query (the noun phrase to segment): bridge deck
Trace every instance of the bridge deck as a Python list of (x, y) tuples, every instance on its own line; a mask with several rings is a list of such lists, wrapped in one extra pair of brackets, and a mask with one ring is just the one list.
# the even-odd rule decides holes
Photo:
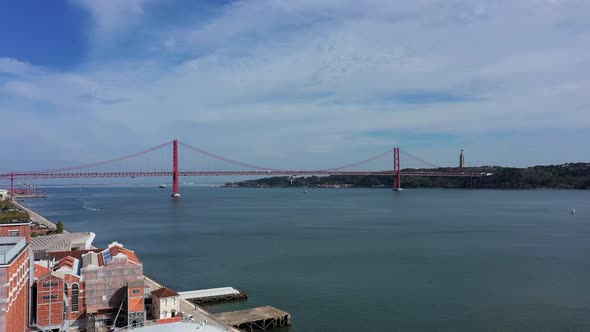
[(271, 329), (277, 327), (291, 325), (291, 314), (270, 306), (265, 306), (249, 309), (215, 314), (214, 317), (219, 320), (229, 325), (248, 332), (259, 330)]
[[(355, 171), (307, 170), (286, 170), (282, 171), (184, 171), (178, 172), (178, 176), (283, 176), (310, 176), (315, 175), (319, 176), (340, 175), (357, 175), (364, 176), (368, 175), (379, 176), (392, 176), (396, 173), (392, 171)], [(163, 171), (140, 171), (136, 172), (91, 172), (41, 173), (37, 172), (6, 174), (0, 174), (0, 180), (21, 179), (32, 179), (73, 178), (100, 178), (123, 177), (168, 177), (173, 175), (173, 172)], [(493, 175), (490, 173), (483, 173), (448, 171), (422, 171), (402, 170), (400, 176), (427, 177), (483, 177)]]

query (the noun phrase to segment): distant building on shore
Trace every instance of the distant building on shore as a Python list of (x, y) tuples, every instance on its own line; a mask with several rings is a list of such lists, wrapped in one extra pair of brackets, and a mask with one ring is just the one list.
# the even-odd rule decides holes
[(9, 191), (4, 189), (0, 189), (0, 201), (3, 201), (8, 200), (9, 196)]
[(152, 298), (152, 315), (154, 319), (163, 319), (176, 317), (179, 313), (180, 303), (180, 296), (178, 293), (171, 289), (164, 287), (151, 292)]
[(459, 168), (461, 168), (465, 167), (464, 150), (461, 150), (461, 152), (459, 158)]

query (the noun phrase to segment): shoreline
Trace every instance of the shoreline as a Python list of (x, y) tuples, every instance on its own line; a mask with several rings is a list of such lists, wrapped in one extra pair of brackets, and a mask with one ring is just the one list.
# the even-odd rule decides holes
[[(202, 307), (196, 304), (194, 304), (184, 299), (180, 299), (180, 311), (194, 316), (197, 321), (201, 321), (206, 320), (208, 324), (215, 325), (225, 331), (242, 332), (242, 331), (224, 323), (215, 318), (211, 313)], [(48, 219), (42, 216), (36, 212), (20, 203), (16, 201), (11, 201), (20, 208), (29, 213), (31, 219), (35, 222), (46, 225), (48, 227), (55, 229), (57, 225)], [(144, 285), (152, 290), (167, 287), (164, 283), (157, 281), (153, 277), (149, 276), (143, 272), (144, 281)], [(94, 245), (90, 244), (90, 248), (97, 249)], [(68, 231), (64, 229), (64, 233), (69, 233)]]
[[(42, 216), (36, 212), (31, 209), (20, 203), (16, 200), (12, 200), (12, 203), (25, 211), (29, 214), (31, 220), (40, 224), (42, 224), (46, 226), (51, 229), (55, 229), (57, 228), (57, 224)], [(63, 233), (70, 233), (65, 229), (64, 229)]]

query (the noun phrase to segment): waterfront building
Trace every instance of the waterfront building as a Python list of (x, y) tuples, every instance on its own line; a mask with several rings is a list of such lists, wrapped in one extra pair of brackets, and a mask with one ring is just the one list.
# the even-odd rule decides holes
[(152, 315), (154, 319), (164, 319), (176, 317), (179, 312), (180, 302), (180, 295), (172, 289), (164, 287), (156, 290), (152, 291), (152, 303), (151, 307), (152, 311)]
[(9, 195), (9, 191), (4, 189), (0, 189), (0, 201), (3, 201), (8, 200)]
[(29, 320), (29, 292), (32, 282), (32, 276), (31, 271), (33, 270), (30, 247), (25, 236), (18, 236), (14, 237), (0, 237), (0, 331), (13, 332), (21, 332), (26, 330)]
[[(119, 243), (114, 242), (105, 249), (96, 249), (65, 252), (48, 253), (50, 260), (45, 260), (43, 264), (52, 264), (49, 270), (40, 264), (36, 266), (38, 278), (35, 289), (36, 308), (34, 318), (34, 324), (37, 328), (66, 330), (70, 328), (81, 328), (89, 330), (97, 330), (115, 326), (125, 326), (131, 324), (142, 325), (145, 320), (143, 266), (133, 251), (125, 248)], [(43, 271), (49, 271), (42, 276)]]

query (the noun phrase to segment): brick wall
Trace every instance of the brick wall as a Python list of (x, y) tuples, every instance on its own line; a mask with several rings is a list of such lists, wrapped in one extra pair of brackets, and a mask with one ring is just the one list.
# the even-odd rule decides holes
[(0, 267), (0, 297), (0, 331), (13, 332), (20, 332), (25, 331), (28, 324), (28, 309), (30, 270), (30, 253), (28, 245), (9, 266)]
[[(28, 224), (0, 224), (0, 237), (16, 236), (25, 236), (26, 238), (26, 242), (29, 243), (31, 242), (31, 229), (30, 224), (26, 223)], [(17, 234), (13, 232), (18, 232), (18, 235), (13, 234)]]
[(49, 274), (37, 280), (37, 324), (42, 327), (55, 326), (62, 326), (64, 323), (64, 301), (63, 297), (64, 293), (64, 285), (63, 280), (55, 276)]

